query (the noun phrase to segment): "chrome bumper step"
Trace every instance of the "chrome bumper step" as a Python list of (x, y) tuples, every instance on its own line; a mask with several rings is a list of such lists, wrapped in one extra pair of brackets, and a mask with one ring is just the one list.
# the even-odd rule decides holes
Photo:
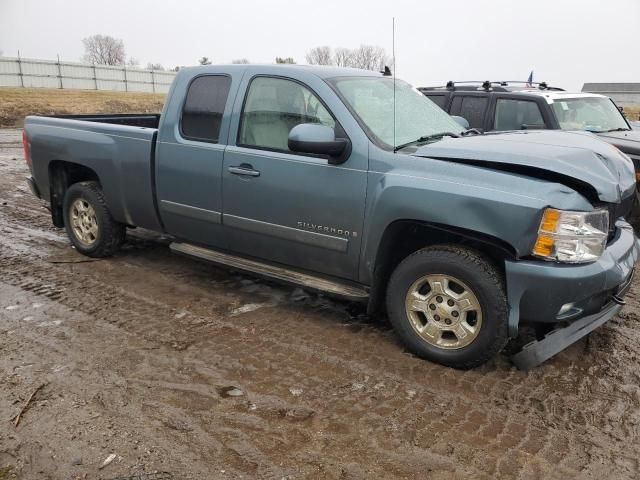
[(279, 281), (296, 285), (313, 290), (321, 291), (339, 297), (354, 301), (364, 301), (368, 299), (369, 293), (363, 288), (331, 280), (282, 267), (253, 260), (214, 250), (209, 249), (186, 243), (173, 242), (169, 245), (171, 250), (177, 253), (206, 260), (215, 264), (226, 266), (240, 271), (253, 273)]

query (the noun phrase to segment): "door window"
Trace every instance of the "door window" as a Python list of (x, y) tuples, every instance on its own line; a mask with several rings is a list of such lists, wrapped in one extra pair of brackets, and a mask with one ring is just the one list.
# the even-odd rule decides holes
[(282, 151), (289, 151), (288, 144), (289, 132), (296, 126), (303, 123), (313, 123), (320, 124), (335, 128), (336, 124), (334, 119), (315, 94), (302, 85), (294, 81), (279, 78), (257, 77), (250, 84), (242, 114), (238, 141), (239, 145)]
[(545, 123), (539, 108), (536, 102), (524, 100), (502, 99), (497, 99), (494, 124), (494, 130), (500, 131), (515, 130), (520, 130), (528, 128), (545, 128)]
[(427, 94), (426, 96), (433, 102), (441, 108), (446, 111), (445, 104), (446, 106), (447, 97), (444, 95), (437, 95)]
[(221, 124), (231, 84), (231, 77), (219, 75), (208, 75), (195, 78), (189, 86), (181, 118), (181, 130), (182, 136), (189, 139), (213, 143), (218, 143)]
[(488, 102), (488, 98), (479, 96), (455, 96), (451, 110), (451, 114), (461, 116), (469, 122), (470, 128), (484, 128), (484, 117)]

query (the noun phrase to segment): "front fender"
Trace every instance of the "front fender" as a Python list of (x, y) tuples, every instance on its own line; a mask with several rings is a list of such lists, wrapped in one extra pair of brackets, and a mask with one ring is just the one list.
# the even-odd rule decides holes
[(547, 206), (566, 209), (589, 210), (593, 208), (585, 198), (565, 185), (475, 166), (448, 163), (436, 160), (399, 155), (393, 155), (395, 166), (387, 171), (370, 170), (369, 175), (362, 255), (359, 275), (362, 283), (371, 284), (378, 250), (385, 231), (393, 223), (400, 220), (410, 220), (451, 227), (498, 239), (512, 249), (517, 257), (527, 255), (532, 251), (543, 209)]

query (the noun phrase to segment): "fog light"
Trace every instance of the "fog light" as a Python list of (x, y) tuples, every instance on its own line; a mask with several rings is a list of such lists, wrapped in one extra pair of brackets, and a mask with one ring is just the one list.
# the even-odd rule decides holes
[(559, 310), (555, 318), (560, 321), (565, 321), (576, 317), (583, 313), (583, 309), (574, 305), (576, 304), (572, 302), (563, 305)]
[(559, 310), (557, 314), (557, 316), (561, 316), (567, 313), (574, 308), (575, 304), (574, 302), (570, 302), (572, 303), (567, 303), (562, 306)]

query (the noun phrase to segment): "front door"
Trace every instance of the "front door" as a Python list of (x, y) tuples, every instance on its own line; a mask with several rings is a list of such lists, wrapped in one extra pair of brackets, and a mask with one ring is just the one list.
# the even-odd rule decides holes
[[(348, 158), (339, 165), (331, 165), (327, 158), (294, 153), (288, 149), (288, 136), (291, 129), (300, 123), (320, 123), (335, 129), (337, 137), (347, 137), (346, 133), (334, 115), (310, 86), (293, 78), (246, 74), (243, 83), (248, 86), (245, 98), (237, 100), (236, 146), (231, 137), (225, 154), (223, 173), (223, 221), (229, 241), (229, 248), (246, 255), (348, 279), (357, 279), (357, 274), (365, 203), (368, 153), (362, 144), (354, 145)], [(316, 87), (328, 94), (334, 93), (318, 78)]]

